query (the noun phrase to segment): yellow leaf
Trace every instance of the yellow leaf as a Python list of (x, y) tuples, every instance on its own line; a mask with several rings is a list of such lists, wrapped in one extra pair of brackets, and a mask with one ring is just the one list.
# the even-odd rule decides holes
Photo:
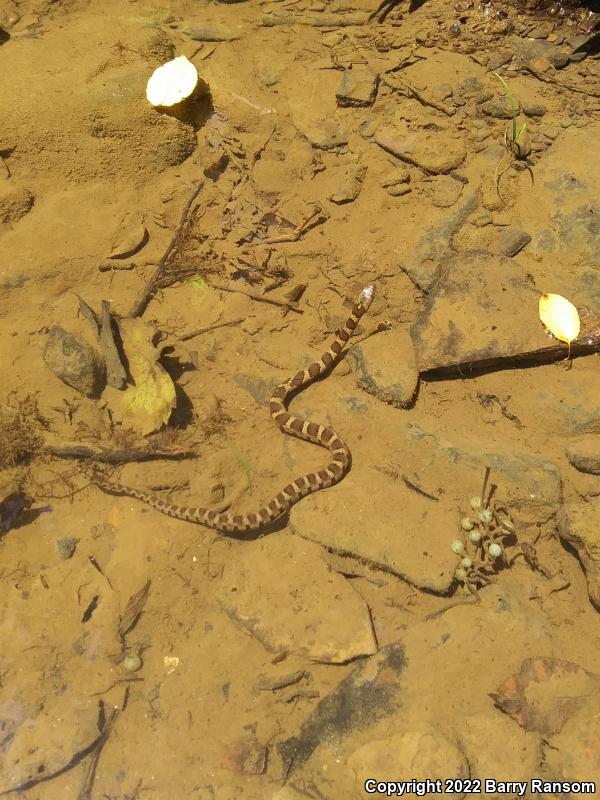
[(153, 327), (138, 319), (121, 319), (119, 325), (123, 346), (133, 384), (126, 387), (125, 391), (119, 392), (119, 396), (126, 423), (143, 435), (152, 433), (168, 423), (172, 411), (176, 404), (176, 396), (175, 387), (169, 375), (158, 361), (160, 353), (154, 346), (153, 340), (157, 333)]
[(545, 293), (539, 299), (539, 313), (540, 319), (546, 328), (558, 339), (569, 344), (578, 337), (580, 330), (580, 319), (576, 307), (567, 299), (557, 294)]

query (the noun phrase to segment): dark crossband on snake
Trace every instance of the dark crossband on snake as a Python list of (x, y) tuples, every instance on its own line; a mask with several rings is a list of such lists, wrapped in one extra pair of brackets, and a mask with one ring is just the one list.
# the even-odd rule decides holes
[(336, 332), (328, 348), (317, 361), (276, 387), (270, 399), (269, 409), (272, 418), (282, 432), (328, 449), (332, 459), (324, 469), (301, 476), (286, 486), (266, 505), (255, 512), (243, 515), (217, 511), (199, 507), (187, 507), (173, 504), (151, 493), (139, 490), (105, 479), (101, 474), (92, 474), (92, 481), (106, 492), (135, 498), (171, 517), (199, 524), (226, 534), (241, 534), (260, 530), (284, 515), (301, 499), (314, 492), (334, 485), (341, 481), (349, 469), (351, 456), (349, 448), (332, 428), (303, 419), (287, 411), (287, 406), (293, 396), (312, 383), (328, 374), (357, 328), (359, 321), (369, 308), (374, 297), (374, 287), (370, 284), (362, 290), (345, 323)]

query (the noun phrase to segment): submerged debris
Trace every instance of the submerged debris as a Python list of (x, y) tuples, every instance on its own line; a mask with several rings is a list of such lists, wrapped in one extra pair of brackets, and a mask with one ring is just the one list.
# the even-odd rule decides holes
[(30, 507), (33, 501), (31, 497), (21, 490), (17, 490), (5, 496), (0, 502), (0, 533), (6, 533), (12, 529), (16, 524), (23, 510)]

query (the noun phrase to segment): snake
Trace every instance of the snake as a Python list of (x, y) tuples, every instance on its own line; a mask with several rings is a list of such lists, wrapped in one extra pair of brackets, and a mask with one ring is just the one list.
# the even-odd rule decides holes
[(324, 469), (306, 474), (297, 478), (287, 485), (269, 502), (257, 511), (245, 515), (213, 510), (202, 507), (188, 507), (174, 504), (150, 492), (140, 490), (110, 480), (99, 474), (92, 473), (91, 480), (101, 489), (109, 494), (130, 496), (171, 517), (201, 525), (225, 534), (240, 534), (259, 531), (288, 513), (292, 506), (306, 496), (339, 483), (350, 469), (352, 452), (333, 428), (307, 420), (288, 412), (287, 407), (292, 398), (313, 382), (326, 376), (340, 357), (346, 345), (354, 334), (361, 318), (368, 310), (374, 298), (374, 285), (368, 285), (362, 289), (344, 324), (336, 330), (328, 348), (319, 359), (277, 386), (270, 397), (269, 408), (271, 417), (283, 433), (313, 443), (329, 450), (331, 460)]

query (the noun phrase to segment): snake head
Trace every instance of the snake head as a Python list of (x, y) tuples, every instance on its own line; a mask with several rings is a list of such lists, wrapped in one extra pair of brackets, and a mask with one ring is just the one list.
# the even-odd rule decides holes
[(371, 284), (364, 287), (360, 294), (359, 298), (359, 302), (366, 311), (369, 307), (374, 297), (375, 286)]

